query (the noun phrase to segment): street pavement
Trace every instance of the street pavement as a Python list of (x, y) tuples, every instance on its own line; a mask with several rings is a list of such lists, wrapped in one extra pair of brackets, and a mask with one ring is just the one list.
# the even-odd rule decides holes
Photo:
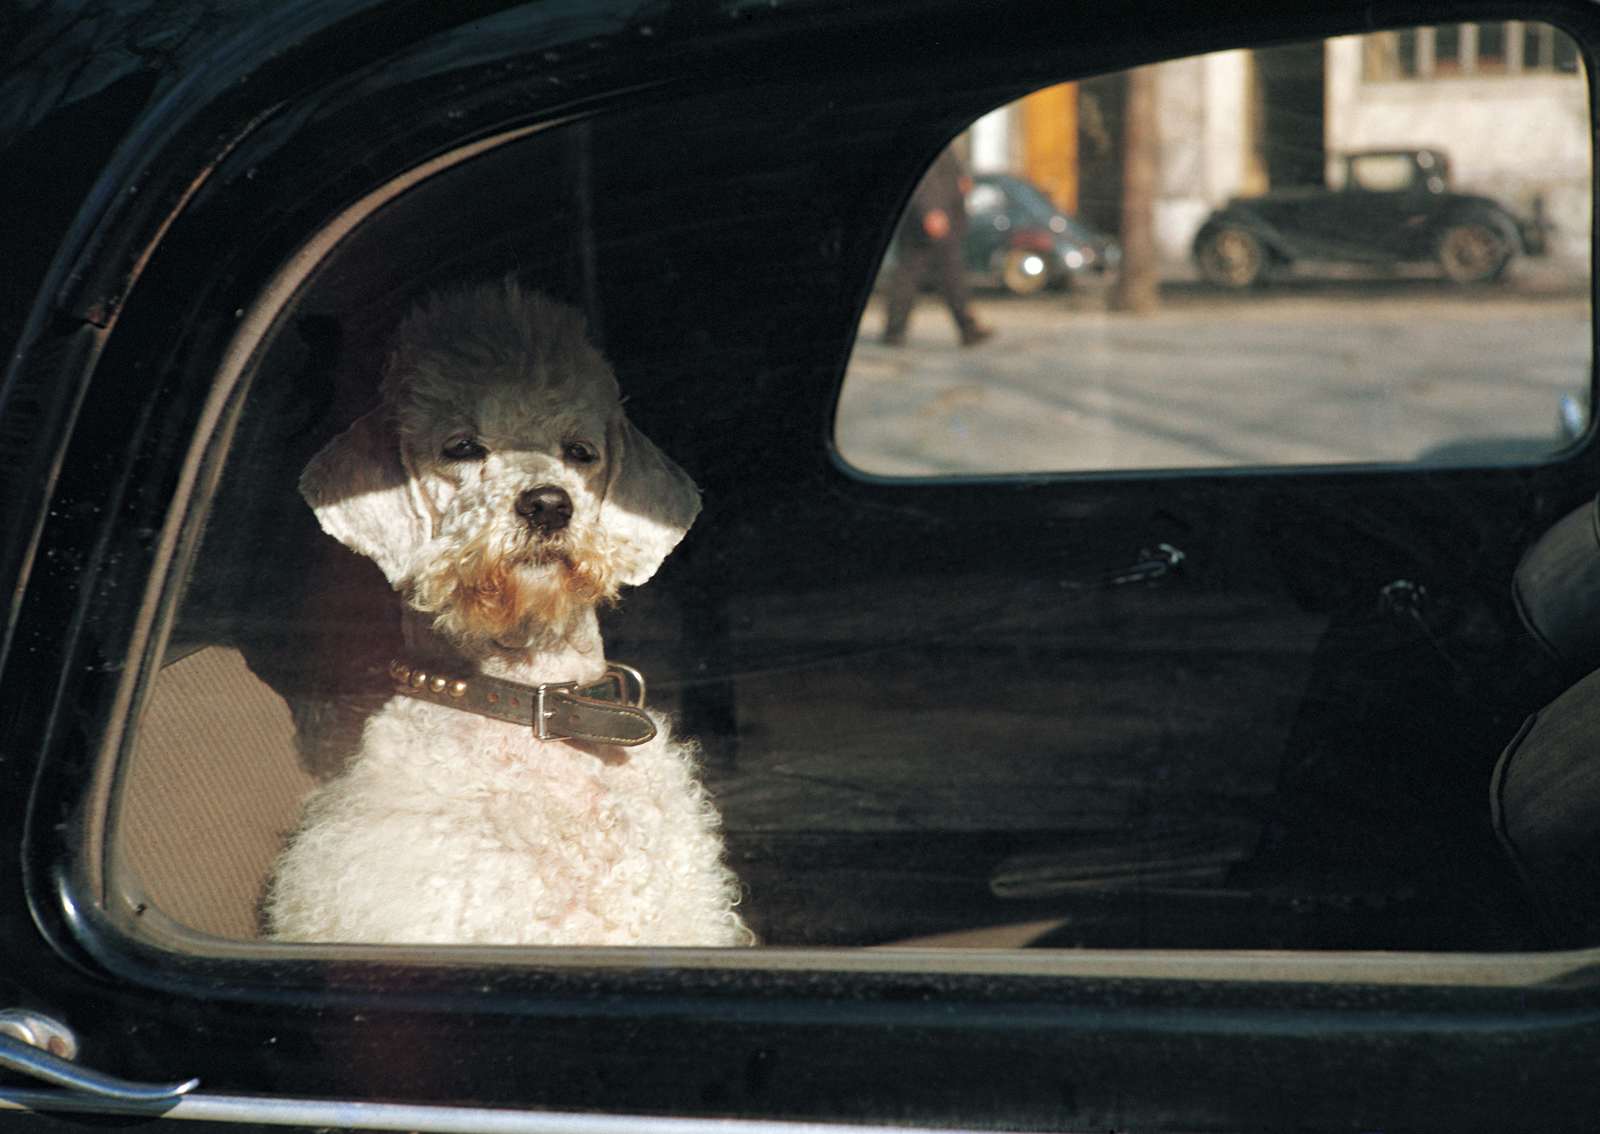
[(1524, 274), (1512, 283), (1465, 289), (1423, 278), (1291, 280), (1236, 296), (1186, 282), (1168, 285), (1159, 311), (1144, 316), (1108, 312), (1103, 295), (1047, 295), (1026, 299), (979, 293), (975, 308), (998, 335), (978, 348), (960, 349), (949, 315), (933, 295), (921, 297), (905, 347), (886, 347), (877, 340), (883, 317), (876, 301), (867, 312), (841, 395), (836, 436), (844, 458), (866, 471), (888, 475), (962, 475), (1011, 472), (1404, 462), (1465, 463), (1522, 459), (1559, 450), (1558, 407), (1563, 395), (1580, 395), (1589, 388), (1590, 304), (1581, 280), (1548, 271)]

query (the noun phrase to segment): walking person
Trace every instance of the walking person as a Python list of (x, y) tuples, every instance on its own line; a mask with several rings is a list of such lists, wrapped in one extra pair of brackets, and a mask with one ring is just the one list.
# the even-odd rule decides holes
[(979, 344), (994, 335), (993, 329), (979, 322), (971, 312), (962, 259), (962, 243), (967, 224), (965, 198), (971, 184), (957, 155), (949, 148), (941, 153), (919, 183), (902, 218), (895, 238), (896, 260), (886, 291), (887, 314), (882, 339), (886, 345), (903, 345), (911, 312), (917, 295), (925, 281), (932, 281), (952, 313), (963, 347)]

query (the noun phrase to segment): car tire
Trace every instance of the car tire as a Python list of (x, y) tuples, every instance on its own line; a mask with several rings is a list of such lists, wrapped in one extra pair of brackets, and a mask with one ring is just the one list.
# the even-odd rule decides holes
[(1267, 265), (1267, 252), (1260, 239), (1246, 229), (1235, 225), (1221, 225), (1203, 236), (1196, 247), (1196, 259), (1203, 278), (1213, 285), (1230, 289), (1244, 289), (1264, 282)]
[[(1046, 289), (1051, 283), (1051, 275), (1044, 253), (1018, 249), (1009, 249), (1002, 252), (999, 268), (999, 277), (1004, 289), (1012, 295), (1022, 297), (1035, 295)], [(1036, 261), (1036, 265), (1029, 262)]]
[(1436, 257), (1445, 277), (1455, 284), (1466, 284), (1489, 282), (1502, 276), (1512, 256), (1512, 250), (1507, 240), (1495, 227), (1485, 220), (1467, 220), (1451, 224), (1442, 231), (1438, 241)]

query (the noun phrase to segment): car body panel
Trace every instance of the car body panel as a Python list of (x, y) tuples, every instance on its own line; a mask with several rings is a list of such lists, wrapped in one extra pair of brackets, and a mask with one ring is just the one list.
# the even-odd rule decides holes
[[(1435, 260), (1441, 235), (1452, 224), (1481, 221), (1494, 227), (1512, 255), (1532, 254), (1543, 249), (1542, 229), (1533, 221), (1520, 221), (1503, 206), (1487, 197), (1448, 189), (1448, 157), (1435, 150), (1371, 150), (1341, 155), (1338, 162), (1342, 172), (1337, 187), (1290, 187), (1255, 196), (1234, 198), (1211, 215), (1197, 232), (1194, 244), (1197, 254), (1221, 227), (1237, 226), (1257, 236), (1280, 266), (1303, 260), (1374, 264), (1389, 264)], [(1377, 187), (1364, 183), (1360, 170), (1365, 161), (1402, 162), (1411, 165), (1412, 175), (1404, 185)]]
[[(1114, 276), (1121, 252), (1112, 238), (1057, 209), (1040, 188), (1018, 177), (1006, 174), (977, 174), (968, 197), (969, 228), (963, 242), (963, 259), (971, 276), (983, 283), (1018, 291), (1020, 287), (1007, 280), (1007, 258), (1010, 253), (1033, 254), (1039, 258), (1038, 287), (1104, 286)], [(1033, 290), (1032, 282), (1019, 285), (1024, 293)]]
[[(1388, 967), (1193, 951), (1188, 968), (1152, 951), (1140, 907), (1119, 912), (1130, 956), (1063, 950), (1034, 965), (982, 954), (955, 962), (778, 948), (748, 957), (669, 953), (538, 956), (329, 949), (168, 951), (129, 931), (104, 886), (108, 755), (159, 663), (177, 598), (163, 587), (199, 538), (186, 516), (218, 493), (218, 441), (237, 427), (240, 331), (275, 318), (271, 289), (295, 284), (296, 253), (370, 195), (435, 161), (433, 223), (398, 223), (369, 255), (408, 287), (518, 220), (537, 233), (559, 186), (468, 177), (471, 146), (521, 168), (510, 143), (545, 130), (609, 188), (596, 230), (657, 216), (645, 239), (559, 247), (606, 312), (606, 350), (629, 379), (640, 424), (691, 467), (707, 492), (700, 532), (653, 586), (689, 634), (660, 633), (644, 609), (615, 638), (673, 671), (709, 674), (682, 690), (685, 724), (714, 742), (732, 708), (788, 743), (836, 746), (764, 690), (765, 674), (797, 671), (877, 684), (894, 715), (852, 718), (851, 737), (886, 736), (880, 767), (930, 751), (960, 758), (932, 707), (981, 689), (1021, 706), (1103, 664), (1127, 674), (1133, 713), (1158, 727), (1201, 689), (1224, 728), (1185, 738), (1170, 790), (1093, 797), (1113, 809), (1143, 801), (1167, 816), (1248, 808), (1253, 784), (1212, 773), (1259, 763), (1268, 726), (1281, 741), (1286, 690), (1311, 674), (1447, 723), (1430, 752), (1512, 725), (1526, 688), (1463, 691), (1426, 642), (1371, 626), (1374, 593), (1393, 578), (1424, 577), (1495, 629), (1475, 673), (1492, 677), (1513, 623), (1501, 585), (1530, 536), (1594, 489), (1595, 448), (1528, 468), (986, 479), (905, 484), (853, 474), (837, 460), (825, 432), (858, 319), (901, 206), (925, 163), (974, 114), (1049, 81), (1195, 50), (1369, 27), (1372, 6), (1116, 5), (1096, 13), (1031, 3), (997, 21), (987, 5), (727, 4), (535, 6), (342, 3), (224, 11), (205, 5), (80, 22), (72, 5), (36, 5), (12, 47), (40, 76), (83, 68), (0, 141), (10, 156), (86, 117), (102, 128), (68, 155), (58, 200), (12, 184), (9, 212), (28, 236), (5, 278), (4, 455), (29, 477), (8, 487), (1, 567), (9, 596), (0, 705), (0, 837), (16, 870), (0, 871), (0, 986), (7, 1000), (69, 1022), (85, 1063), (140, 1080), (198, 1078), (210, 1094), (569, 1112), (993, 1127), (1506, 1129), (1537, 1107), (1543, 1129), (1585, 1129), (1599, 1105), (1600, 1006), (1591, 953), (1491, 962), (1503, 979), (1466, 979), (1430, 958)], [(973, 844), (940, 832), (898, 841), (868, 829), (842, 856), (817, 861), (798, 831), (791, 841), (747, 839), (751, 880), (823, 895), (772, 906), (777, 927), (827, 942), (830, 903), (853, 930), (908, 932), (921, 892), (885, 912), (882, 844), (930, 859)], [(1163, 541), (1187, 551), (1196, 587), (1098, 585)], [(1053, 726), (1034, 737), (1059, 769), (1095, 755), (1089, 730)], [(1375, 690), (1362, 685), (1367, 647), (1412, 660), (1417, 679)], [(820, 612), (854, 612), (845, 662), (871, 641), (866, 671), (846, 666)], [(1182, 620), (1199, 594), (1230, 633), (1196, 640)], [(1009, 797), (953, 802), (1004, 831)], [(510, 183), (531, 194), (516, 212), (473, 209)], [(1238, 660), (1239, 639), (1276, 642), (1267, 662)], [(1369, 911), (1405, 947), (1405, 911)], [(1199, 917), (1226, 943), (1233, 905)], [(553, 127), (577, 123), (609, 145), (590, 148)], [(1589, 8), (1560, 10), (1593, 43)], [(774, 555), (801, 531), (816, 554)], [(1330, 748), (1364, 743), (1350, 727), (1326, 735)], [(971, 649), (973, 624), (991, 626), (990, 649)], [(86, 60), (72, 35), (103, 34)]]

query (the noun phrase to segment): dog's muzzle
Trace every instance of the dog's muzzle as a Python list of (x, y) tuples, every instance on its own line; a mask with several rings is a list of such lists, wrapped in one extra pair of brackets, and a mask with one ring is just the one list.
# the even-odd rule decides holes
[(601, 680), (584, 685), (574, 682), (526, 685), (478, 675), (461, 678), (396, 659), (389, 668), (397, 693), (518, 725), (530, 726), (540, 740), (576, 740), (618, 746), (637, 746), (654, 738), (658, 730), (644, 708), (646, 687), (643, 675), (630, 666), (611, 662)]

